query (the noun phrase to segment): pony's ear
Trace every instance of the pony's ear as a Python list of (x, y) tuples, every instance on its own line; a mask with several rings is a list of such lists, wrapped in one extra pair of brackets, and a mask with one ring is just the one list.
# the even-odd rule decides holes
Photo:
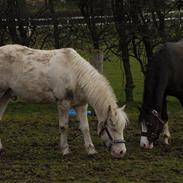
[(116, 123), (116, 121), (114, 119), (115, 116), (117, 116), (117, 110), (112, 108), (110, 105), (108, 108), (108, 121), (110, 118), (110, 121), (111, 125), (115, 125)]
[(108, 108), (108, 113), (111, 112), (111, 105), (109, 105)]
[(127, 104), (124, 105), (120, 108), (123, 112), (125, 110), (127, 106), (125, 105)]
[(116, 115), (115, 111), (112, 109), (111, 105), (109, 105), (108, 108), (108, 116), (111, 117), (114, 115)]
[(108, 107), (108, 115), (111, 116), (113, 112), (110, 104)]

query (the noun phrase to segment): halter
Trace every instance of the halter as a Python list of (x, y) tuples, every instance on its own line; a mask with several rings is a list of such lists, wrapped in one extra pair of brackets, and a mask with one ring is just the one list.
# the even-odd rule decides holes
[(158, 112), (156, 110), (152, 110), (152, 114), (158, 119), (160, 123), (164, 125), (165, 123), (160, 117)]
[(111, 142), (110, 143), (108, 147), (107, 147), (109, 151), (111, 149), (112, 145), (117, 144), (121, 144), (119, 143), (123, 144), (124, 142), (124, 145), (126, 141), (122, 139), (114, 140), (112, 136), (107, 127), (107, 119), (104, 123), (104, 126), (103, 127), (99, 133), (99, 137), (101, 137), (104, 132), (105, 131), (109, 138)]
[[(165, 123), (161, 118), (159, 114), (156, 110), (153, 109), (151, 113), (152, 113), (153, 116), (157, 118), (160, 123), (164, 125)], [(141, 136), (149, 137), (149, 136), (148, 132), (141, 132)]]

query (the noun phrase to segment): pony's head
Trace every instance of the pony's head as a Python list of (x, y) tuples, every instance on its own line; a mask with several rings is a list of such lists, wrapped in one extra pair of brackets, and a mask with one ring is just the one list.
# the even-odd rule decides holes
[(121, 108), (116, 108), (114, 109), (109, 106), (106, 118), (106, 120), (104, 121), (99, 122), (98, 127), (98, 134), (102, 139), (102, 140), (107, 148), (111, 151), (112, 156), (116, 158), (122, 158), (125, 154), (126, 153), (126, 149), (125, 142), (123, 134), (124, 129), (128, 120), (126, 113), (124, 111), (125, 106), (124, 106)]
[(146, 148), (153, 148), (153, 143), (157, 140), (158, 140), (160, 135), (163, 130), (165, 122), (161, 119), (160, 114), (155, 110), (150, 110), (146, 111), (142, 110), (140, 112), (139, 121), (141, 125), (141, 133), (140, 146)]

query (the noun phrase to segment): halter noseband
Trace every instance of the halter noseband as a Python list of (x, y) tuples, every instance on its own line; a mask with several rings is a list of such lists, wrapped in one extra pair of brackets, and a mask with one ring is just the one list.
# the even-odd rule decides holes
[[(161, 118), (159, 114), (156, 110), (153, 109), (151, 113), (152, 113), (153, 116), (157, 118), (160, 123), (164, 125), (165, 123)], [(149, 136), (148, 132), (141, 132), (141, 136), (149, 137)]]
[(107, 147), (109, 151), (111, 149), (112, 145), (122, 143), (126, 144), (125, 143), (126, 141), (122, 139), (114, 140), (112, 136), (107, 127), (107, 119), (104, 123), (104, 125), (100, 132), (99, 133), (99, 137), (101, 137), (104, 132), (105, 131), (109, 138), (111, 142), (110, 143), (108, 147)]

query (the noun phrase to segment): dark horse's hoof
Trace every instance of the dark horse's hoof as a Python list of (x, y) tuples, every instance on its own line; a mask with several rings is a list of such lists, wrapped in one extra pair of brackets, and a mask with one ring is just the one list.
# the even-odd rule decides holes
[(166, 152), (170, 152), (171, 150), (171, 146), (168, 144), (164, 144), (163, 147), (163, 151)]
[(0, 156), (4, 154), (5, 154), (5, 149), (3, 148), (1, 149), (0, 150)]

